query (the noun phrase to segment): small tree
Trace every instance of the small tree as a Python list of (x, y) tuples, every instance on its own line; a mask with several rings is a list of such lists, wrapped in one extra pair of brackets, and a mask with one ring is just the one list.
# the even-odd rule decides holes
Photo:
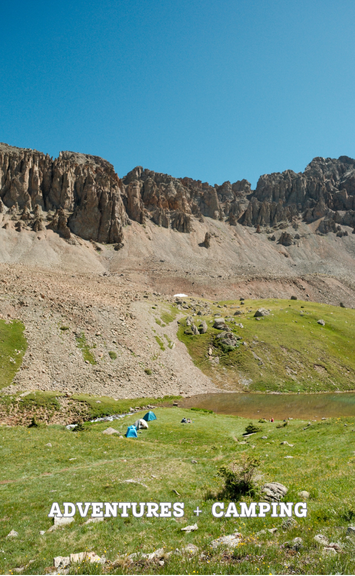
[(250, 457), (243, 455), (241, 462), (235, 461), (228, 465), (224, 465), (219, 468), (218, 475), (225, 479), (225, 484), (221, 494), (219, 494), (219, 497), (224, 497), (233, 500), (237, 500), (243, 496), (251, 496), (255, 495), (256, 489), (254, 477), (255, 476), (255, 472), (260, 463), (260, 461), (256, 458)]

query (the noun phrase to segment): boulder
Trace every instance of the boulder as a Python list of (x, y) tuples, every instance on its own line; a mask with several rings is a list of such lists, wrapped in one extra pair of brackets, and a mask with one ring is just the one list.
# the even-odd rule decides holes
[(224, 318), (215, 318), (214, 321), (213, 328), (215, 328), (219, 330), (228, 330), (228, 327), (226, 323), (225, 322)]
[(298, 493), (298, 496), (303, 500), (305, 500), (309, 498), (310, 497), (310, 493), (307, 491), (302, 491)]
[(280, 483), (276, 482), (272, 482), (264, 485), (261, 489), (261, 491), (265, 500), (271, 502), (278, 502), (287, 494), (288, 490), (285, 486)]
[(211, 547), (215, 549), (221, 546), (227, 547), (230, 548), (234, 548), (239, 544), (242, 542), (242, 535), (238, 532), (235, 533), (230, 535), (220, 537), (216, 539), (211, 542)]
[(194, 525), (191, 525), (181, 528), (181, 531), (183, 531), (187, 533), (194, 531), (196, 531), (198, 528), (198, 526), (196, 522)]
[(270, 312), (264, 308), (260, 308), (255, 312), (254, 317), (262, 317), (270, 315)]
[(330, 543), (329, 542), (328, 538), (321, 534), (317, 534), (314, 538), (315, 541), (320, 544), (324, 546), (326, 546)]
[(321, 319), (317, 321), (317, 325), (318, 324), (322, 326), (325, 326), (325, 321), (322, 319)]
[(110, 427), (106, 429), (101, 433), (108, 435), (117, 434), (119, 434), (119, 432), (115, 429), (111, 427)]
[(285, 231), (281, 233), (278, 243), (284, 246), (289, 246), (293, 244), (293, 240), (291, 235)]
[(208, 328), (207, 324), (204, 320), (200, 325), (198, 329), (200, 334), (205, 334), (207, 332)]

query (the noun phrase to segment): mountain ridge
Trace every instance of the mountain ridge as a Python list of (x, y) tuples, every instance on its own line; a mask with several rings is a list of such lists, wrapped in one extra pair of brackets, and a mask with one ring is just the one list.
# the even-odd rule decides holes
[(16, 222), (16, 231), (52, 229), (69, 242), (72, 235), (88, 240), (117, 245), (118, 250), (123, 244), (125, 226), (133, 220), (143, 225), (150, 219), (155, 225), (190, 234), (195, 220), (202, 222), (206, 218), (226, 222), (231, 225), (256, 226), (260, 232), (273, 232), (269, 229), (292, 224), (296, 230), (299, 222), (311, 223), (321, 219), (316, 231), (322, 234), (342, 232), (341, 226), (355, 227), (355, 160), (343, 155), (336, 159), (316, 157), (299, 174), (291, 170), (261, 175), (254, 191), (246, 179), (213, 185), (186, 177), (178, 178), (137, 166), (120, 180), (111, 163), (97, 156), (67, 151), (62, 151), (56, 159), (36, 150), (14, 147), (0, 142), (0, 209), (2, 214), (11, 213), (11, 220)]

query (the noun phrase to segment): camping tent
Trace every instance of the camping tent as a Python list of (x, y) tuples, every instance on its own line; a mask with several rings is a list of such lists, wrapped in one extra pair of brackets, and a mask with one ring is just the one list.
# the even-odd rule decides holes
[(155, 420), (157, 419), (155, 414), (151, 411), (150, 411), (146, 413), (143, 418), (146, 421), (150, 421)]
[(138, 419), (134, 424), (137, 430), (142, 429), (148, 429), (148, 423), (143, 419)]
[(129, 438), (136, 438), (137, 436), (137, 431), (136, 427), (132, 425), (127, 428), (126, 437)]

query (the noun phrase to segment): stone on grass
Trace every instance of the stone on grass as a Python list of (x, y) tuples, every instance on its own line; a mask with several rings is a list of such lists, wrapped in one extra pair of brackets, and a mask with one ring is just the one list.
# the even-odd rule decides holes
[(196, 545), (189, 543), (188, 545), (181, 549), (181, 551), (183, 554), (194, 555), (198, 553), (199, 549)]
[(262, 317), (270, 315), (270, 312), (264, 308), (260, 308), (255, 312), (254, 317)]
[(106, 429), (101, 433), (109, 435), (115, 434), (119, 434), (119, 432), (118, 431), (111, 427), (110, 427)]
[(55, 568), (65, 568), (70, 565), (70, 557), (68, 557), (58, 556), (53, 559), (53, 563)]
[(52, 527), (49, 528), (48, 532), (50, 532), (54, 531), (59, 528), (63, 526), (71, 524), (73, 521), (74, 523), (74, 518), (72, 517), (54, 517), (53, 519), (54, 523)]
[(198, 526), (196, 522), (194, 525), (190, 525), (180, 529), (182, 530), (180, 531), (185, 531), (186, 533), (190, 533), (192, 531), (196, 531), (198, 528)]
[(48, 443), (44, 446), (48, 447), (52, 447), (52, 444), (50, 443)]
[(351, 536), (355, 536), (355, 526), (348, 526), (347, 530), (347, 534)]
[(97, 563), (104, 564), (106, 560), (103, 556), (102, 558), (99, 556), (94, 552), (80, 552), (82, 553), (78, 553), (70, 554), (70, 563), (74, 564), (75, 563), (80, 563), (86, 561), (90, 562), (91, 563)]
[(324, 326), (325, 326), (325, 321), (321, 319), (317, 321), (318, 324)]
[(7, 538), (15, 538), (19, 536), (18, 532), (14, 530), (11, 530), (9, 534), (8, 533)]
[(328, 538), (321, 534), (317, 534), (314, 538), (314, 540), (323, 546), (327, 546), (329, 543), (329, 542)]
[(285, 486), (280, 483), (276, 482), (266, 483), (261, 489), (261, 493), (262, 492), (264, 496), (264, 500), (271, 502), (279, 502), (286, 494), (288, 490)]
[(309, 492), (304, 490), (304, 491), (299, 492), (298, 495), (298, 496), (304, 500), (308, 499), (310, 497), (310, 493)]
[(102, 517), (99, 517), (95, 518), (91, 518), (87, 520), (84, 524), (95, 523), (104, 521), (104, 518)]
[(337, 552), (334, 548), (330, 547), (324, 547), (321, 554), (329, 556), (333, 555), (333, 556), (337, 554)]
[(293, 518), (292, 517), (284, 520), (283, 521), (281, 525), (281, 528), (284, 530), (288, 530), (297, 526), (297, 521)]
[(232, 548), (236, 547), (242, 540), (242, 536), (240, 533), (236, 532), (236, 533), (227, 536), (223, 536), (212, 541), (211, 544), (212, 548), (218, 548), (219, 546), (223, 546), (227, 547)]

